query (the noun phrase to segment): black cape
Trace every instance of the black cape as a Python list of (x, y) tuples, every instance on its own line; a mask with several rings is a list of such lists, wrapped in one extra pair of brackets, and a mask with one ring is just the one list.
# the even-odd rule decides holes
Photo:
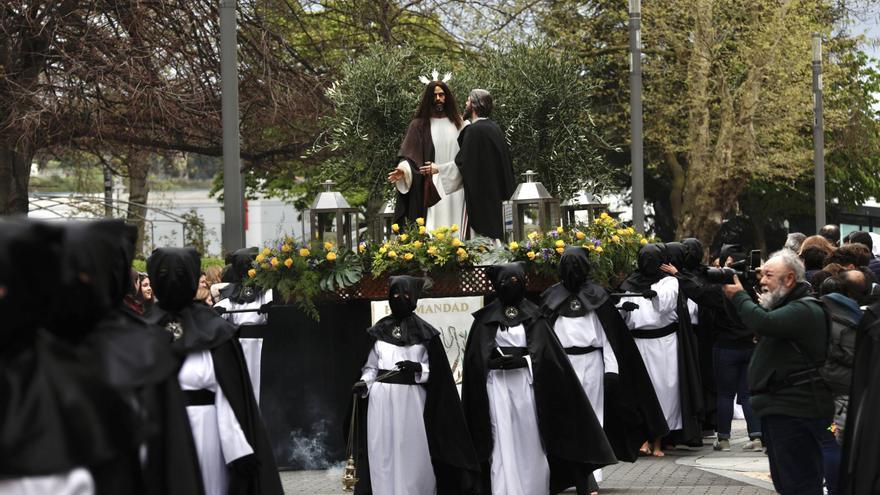
[[(548, 320), (540, 316), (538, 306), (523, 299), (518, 306), (520, 314), (526, 313), (529, 317), (523, 324), (526, 330), (528, 348), (532, 363), (533, 381), (539, 431), (546, 452), (551, 474), (551, 493), (557, 493), (575, 485), (580, 494), (587, 489), (592, 471), (617, 462), (613, 451), (581, 385)], [(491, 473), (490, 466), (493, 444), (488, 396), (486, 385), (490, 353), (496, 347), (495, 336), (503, 317), (502, 301), (496, 300), (473, 314), (475, 319), (469, 334), (465, 351), (463, 374), (462, 403), (475, 449), (482, 467), (483, 493), (491, 493)]]
[(705, 405), (699, 360), (699, 353), (697, 339), (690, 318), (686, 295), (679, 289), (677, 308), (677, 313), (679, 325), (676, 331), (679, 369), (679, 386), (682, 422), (682, 428), (675, 439), (689, 445), (702, 445), (702, 427), (705, 417)]
[(419, 168), (429, 161), (434, 161), (435, 154), (429, 121), (422, 119), (415, 119), (410, 122), (398, 153), (396, 164), (405, 159), (410, 167), (412, 182), (408, 193), (404, 194), (396, 190), (396, 196), (394, 214), (394, 221), (399, 223), (414, 222), (418, 218), (425, 218), (429, 207), (437, 203), (440, 198), (432, 179), (426, 177), (419, 172)]
[(229, 495), (247, 495), (284, 494), (269, 441), (254, 395), (246, 363), (240, 343), (234, 338), (236, 327), (219, 316), (208, 306), (192, 304), (182, 309), (171, 313), (157, 306), (149, 316), (150, 322), (163, 326), (172, 320), (180, 322), (184, 329), (182, 337), (171, 345), (181, 357), (193, 352), (209, 350), (212, 356), (217, 382), (228, 401), (259, 463), (259, 472), (253, 476), (245, 476), (233, 470), (229, 470)]
[(618, 361), (619, 371), (619, 383), (615, 393), (605, 395), (604, 430), (617, 458), (622, 461), (633, 462), (637, 459), (639, 448), (645, 440), (665, 436), (669, 431), (663, 412), (638, 349), (624, 321), (602, 287), (592, 283), (584, 284), (580, 293), (572, 294), (559, 282), (542, 293), (542, 312), (546, 315), (552, 327), (569, 298), (576, 297), (589, 310), (595, 312)]
[(880, 415), (880, 318), (880, 304), (873, 304), (864, 314), (858, 330), (855, 361), (844, 438), (840, 477), (841, 482), (840, 493), (847, 495), (874, 495), (880, 492), (880, 429), (876, 420)]
[(501, 240), (504, 236), (502, 210), (502, 202), (511, 198), (516, 186), (510, 152), (502, 130), (496, 122), (486, 119), (481, 119), (463, 128), (458, 138), (460, 149), (455, 160), (462, 176), (468, 222), (468, 226), (480, 235)]
[[(426, 401), (423, 415), (427, 438), (439, 495), (470, 495), (479, 493), (480, 467), (469, 436), (458, 393), (439, 332), (423, 319), (414, 314), (399, 320), (392, 316), (385, 317), (367, 331), (373, 340), (370, 350), (378, 339), (396, 345), (410, 345), (421, 343), (427, 347), (430, 373), (428, 380), (424, 385), (426, 392)], [(359, 427), (357, 431), (357, 473), (359, 480), (355, 489), (355, 494), (373, 494), (370, 477), (367, 443), (367, 425), (368, 397), (357, 400)], [(393, 328), (399, 324), (401, 338), (392, 336)]]

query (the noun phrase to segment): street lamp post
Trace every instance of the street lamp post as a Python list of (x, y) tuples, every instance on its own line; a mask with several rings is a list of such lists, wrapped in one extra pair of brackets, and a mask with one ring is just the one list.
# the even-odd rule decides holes
[(815, 194), (815, 211), (816, 231), (818, 232), (826, 223), (825, 178), (824, 155), (824, 128), (823, 105), (822, 57), (822, 41), (820, 33), (812, 33), (812, 77), (814, 112), (813, 140), (814, 144)]
[(632, 189), (633, 226), (639, 232), (644, 233), (644, 173), (643, 164), (642, 73), (641, 69), (640, 0), (630, 0), (629, 5), (630, 74), (631, 133)]
[(243, 183), (240, 162), (237, 49), (236, 0), (220, 0), (220, 24), (221, 38), (220, 42), (221, 62), (221, 88), (224, 189), (224, 220), (223, 247), (226, 252), (233, 252), (244, 247), (245, 242), (244, 229), (244, 216)]

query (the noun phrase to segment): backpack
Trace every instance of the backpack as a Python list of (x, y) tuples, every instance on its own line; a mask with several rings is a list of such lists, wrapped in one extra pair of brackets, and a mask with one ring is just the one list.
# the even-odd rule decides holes
[(821, 300), (821, 305), (826, 314), (829, 324), (828, 346), (825, 361), (817, 370), (835, 395), (848, 395), (850, 388), (854, 363), (858, 322), (848, 310), (833, 299), (823, 296)]

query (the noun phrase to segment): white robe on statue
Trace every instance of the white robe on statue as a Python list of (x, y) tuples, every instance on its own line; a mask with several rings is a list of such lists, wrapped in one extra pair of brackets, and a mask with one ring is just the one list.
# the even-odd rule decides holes
[(66, 473), (42, 476), (36, 476), (4, 479), (0, 480), (0, 495), (91, 495), (95, 493), (94, 483), (90, 472), (84, 468), (76, 468)]
[[(250, 377), (256, 401), (259, 405), (261, 378), (261, 358), (264, 338), (239, 338)], [(267, 315), (255, 311), (246, 313), (225, 313), (221, 316), (237, 326), (248, 325), (264, 325), (267, 321)], [(237, 304), (227, 298), (218, 302), (214, 307), (221, 307), (227, 310), (257, 309), (273, 300), (272, 290), (268, 289), (262, 293), (261, 297), (250, 303)]]
[[(602, 349), (587, 354), (577, 355), (567, 355), (592, 406), (599, 423), (604, 426), (604, 373), (619, 373), (618, 362), (609, 341), (606, 337), (600, 321), (595, 312), (588, 312), (585, 316), (573, 318), (559, 316), (554, 325), (554, 330), (563, 348), (574, 347), (593, 347)], [(594, 476), (597, 482), (602, 481), (602, 470), (594, 470)]]
[(205, 495), (226, 495), (228, 486), (227, 464), (239, 458), (253, 453), (253, 449), (248, 442), (240, 425), (216, 380), (213, 361), (210, 351), (201, 351), (188, 354), (178, 374), (180, 385), (183, 390), (194, 390), (205, 389), (215, 392), (215, 405), (190, 406), (186, 408), (190, 423), (205, 489)]
[[(492, 495), (548, 495), (550, 488), (550, 470), (538, 427), (536, 403), (532, 384), (533, 380), (530, 357), (526, 356), (529, 367), (511, 370), (489, 370), (487, 378), (487, 386), (493, 442), (491, 462), (491, 475)], [(527, 347), (527, 341), (524, 326), (518, 325), (505, 330), (499, 328), (496, 334), (496, 344), (500, 347)]]
[(374, 382), (379, 370), (393, 370), (399, 361), (413, 361), (421, 364), (422, 372), (416, 374), (416, 383), (426, 383), (429, 375), (428, 351), (424, 345), (398, 346), (382, 341), (376, 341), (362, 370), (362, 380), (369, 384), (369, 397), (367, 419), (367, 445), (372, 493), (386, 495), (433, 495), (436, 491), (436, 482), (430, 455), (423, 416), (426, 398), (426, 389), (419, 385), (408, 385)]
[[(447, 117), (430, 119), (431, 133), (434, 149), (434, 162), (438, 167), (439, 173), (431, 176), (441, 198), (439, 202), (427, 210), (426, 227), (429, 231), (442, 226), (463, 225), (465, 204), (464, 197), (464, 190), (460, 187), (461, 178), (454, 161), (459, 150), (458, 137), (460, 131)], [(397, 168), (404, 171), (404, 178), (396, 183), (397, 190), (404, 194), (408, 193), (412, 182), (411, 170), (406, 161), (401, 161)], [(458, 187), (454, 186), (456, 179), (459, 183)]]
[[(657, 339), (634, 339), (644, 362), (667, 422), (670, 431), (682, 429), (682, 422), (679, 386), (679, 371), (677, 335), (674, 333)], [(662, 278), (650, 288), (658, 293), (655, 298), (627, 297), (621, 298), (621, 303), (629, 301), (636, 304), (640, 307), (632, 312), (620, 311), (629, 329), (659, 329), (678, 321), (677, 311), (678, 291), (678, 279), (670, 276)]]

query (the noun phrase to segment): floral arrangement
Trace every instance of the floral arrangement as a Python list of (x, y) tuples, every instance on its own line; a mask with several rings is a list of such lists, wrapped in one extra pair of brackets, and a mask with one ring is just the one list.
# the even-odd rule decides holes
[(287, 300), (294, 300), (299, 307), (313, 317), (318, 318), (313, 299), (323, 292), (330, 292), (357, 284), (369, 273), (374, 279), (395, 274), (423, 275), (444, 271), (449, 272), (487, 262), (525, 261), (532, 272), (554, 279), (560, 257), (566, 246), (579, 246), (587, 250), (593, 267), (592, 279), (606, 286), (616, 286), (635, 269), (637, 253), (641, 246), (651, 241), (629, 227), (623, 227), (605, 212), (592, 223), (568, 228), (559, 227), (547, 233), (531, 232), (526, 239), (499, 246), (493, 240), (482, 238), (466, 241), (459, 240), (457, 225), (439, 227), (429, 231), (422, 218), (403, 226), (393, 224), (391, 237), (381, 243), (359, 242), (356, 251), (340, 249), (331, 242), (299, 243), (289, 236), (261, 250), (249, 272), (247, 283), (273, 289)]

